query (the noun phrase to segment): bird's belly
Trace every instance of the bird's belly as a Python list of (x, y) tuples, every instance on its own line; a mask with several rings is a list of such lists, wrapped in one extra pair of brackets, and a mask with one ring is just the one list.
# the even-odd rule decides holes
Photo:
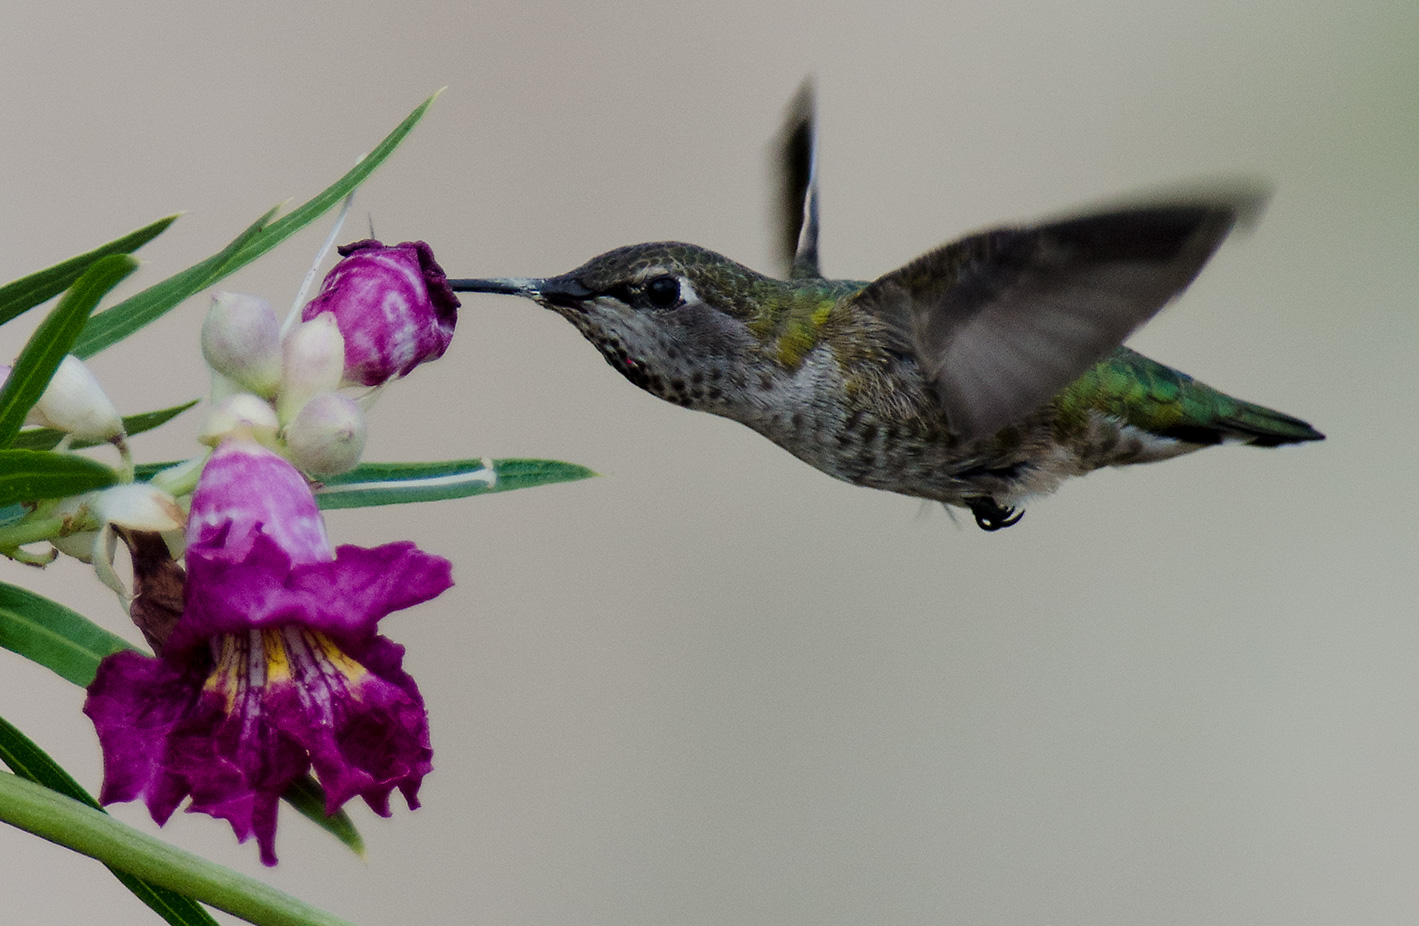
[(1070, 434), (1059, 434), (1054, 415), (1045, 410), (992, 436), (963, 445), (953, 442), (945, 430), (932, 422), (887, 420), (862, 412), (808, 407), (789, 413), (744, 422), (819, 471), (850, 483), (958, 505), (971, 498), (987, 497), (1006, 507), (1053, 492), (1064, 480), (1106, 466), (1119, 466), (1165, 459), (1195, 450), (1199, 446), (1159, 436), (1102, 415), (1093, 415), (1087, 428)]

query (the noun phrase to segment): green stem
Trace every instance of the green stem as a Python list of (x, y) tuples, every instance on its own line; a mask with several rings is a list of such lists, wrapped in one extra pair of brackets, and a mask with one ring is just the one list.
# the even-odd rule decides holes
[(303, 902), (272, 887), (142, 833), (104, 813), (10, 773), (0, 771), (0, 820), (149, 881), (261, 926), (352, 926), (349, 922)]
[(59, 535), (64, 527), (63, 519), (52, 517), (36, 517), (32, 515), (13, 524), (0, 529), (0, 548), (9, 549), (36, 542), (48, 540)]
[(121, 434), (110, 441), (118, 450), (121, 460), (119, 471), (119, 483), (130, 483), (134, 481), (135, 469), (135, 463), (128, 443), (126, 434)]

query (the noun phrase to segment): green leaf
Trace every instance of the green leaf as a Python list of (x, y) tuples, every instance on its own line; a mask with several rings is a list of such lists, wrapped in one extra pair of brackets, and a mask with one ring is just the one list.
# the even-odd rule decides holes
[(18, 358), (10, 375), (0, 390), (0, 447), (9, 447), (32, 406), (39, 400), (59, 364), (70, 349), (94, 308), (103, 296), (137, 267), (137, 260), (125, 254), (114, 254), (98, 259), (78, 279), (35, 331)]
[(332, 817), (325, 814), (325, 791), (311, 775), (307, 774), (287, 788), (282, 797), (292, 808), (337, 838), (360, 857), (365, 857), (365, 844), (360, 834), (346, 812), (341, 808)]
[(110, 654), (125, 650), (141, 650), (63, 605), (20, 587), (0, 582), (0, 645), (45, 667), (80, 687), (86, 687), (92, 682), (100, 661)]
[[(316, 492), (316, 499), (321, 509), (332, 510), (459, 498), (591, 478), (600, 475), (581, 465), (551, 460), (514, 458), (498, 460), (473, 459), (419, 463), (366, 463), (345, 474), (328, 478)], [(170, 461), (137, 465), (136, 479), (146, 480), (181, 461)], [(491, 485), (487, 467), (490, 461), (497, 481)]]
[(486, 460), (469, 459), (431, 463), (366, 463), (345, 474), (329, 478), (316, 492), (317, 504), (326, 510), (452, 499), (589, 478), (597, 474), (583, 466), (556, 461), (529, 459)]
[(13, 774), (0, 773), (0, 819), (48, 840), (262, 926), (351, 926), (348, 922), (253, 879), (158, 840), (80, 802)]
[(179, 216), (173, 215), (156, 221), (94, 250), (80, 255), (0, 287), (0, 324), (7, 322), (31, 308), (44, 302), (68, 288), (96, 261), (111, 254), (125, 254), (137, 249), (164, 231)]
[(223, 268), (231, 264), (246, 245), (268, 227), (279, 207), (273, 207), (249, 226), (222, 250), (195, 265), (144, 290), (91, 318), (76, 341), (72, 352), (81, 358), (86, 358), (104, 348), (120, 341), (164, 314), (190, 296), (224, 276)]
[[(22, 732), (7, 721), (0, 717), (0, 759), (17, 775), (101, 811), (99, 804), (57, 763)], [(216, 921), (198, 903), (176, 892), (154, 885), (111, 865), (110, 870), (130, 891), (173, 926), (217, 926)]]
[(438, 93), (421, 104), (372, 151), (335, 183), (289, 214), (266, 225), (274, 210), (254, 225), (252, 233), (240, 239), (227, 249), (95, 316), (78, 340), (73, 352), (84, 359), (108, 347), (161, 316), (190, 296), (208, 287), (254, 260), (327, 211), (362, 183), (398, 146), (422, 117)]
[[(186, 403), (166, 409), (123, 417), (124, 432), (130, 437), (156, 428), (196, 405), (199, 400), (192, 400)], [(16, 449), (49, 450), (56, 446), (64, 436), (63, 432), (54, 429), (42, 428), (20, 431), (11, 446)], [(81, 449), (98, 445), (93, 441), (76, 441), (71, 444), (72, 449)]]
[(67, 497), (111, 485), (118, 481), (118, 474), (106, 465), (74, 454), (39, 451), (9, 449), (0, 451), (0, 507), (17, 502)]

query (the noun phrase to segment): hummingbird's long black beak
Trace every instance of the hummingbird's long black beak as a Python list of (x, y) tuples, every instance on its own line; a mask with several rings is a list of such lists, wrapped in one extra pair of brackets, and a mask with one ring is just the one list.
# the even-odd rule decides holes
[(542, 279), (524, 278), (448, 279), (448, 285), (456, 292), (471, 292), (519, 295), (555, 305), (575, 306), (592, 297), (594, 293), (569, 275)]
[(543, 280), (526, 278), (489, 278), (487, 279), (447, 279), (450, 288), (456, 292), (472, 292), (531, 296), (536, 293)]

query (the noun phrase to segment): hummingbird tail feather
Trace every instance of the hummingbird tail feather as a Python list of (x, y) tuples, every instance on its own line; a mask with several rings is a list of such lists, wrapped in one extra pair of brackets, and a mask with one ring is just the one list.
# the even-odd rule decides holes
[(1324, 435), (1305, 421), (1270, 408), (1250, 403), (1242, 403), (1238, 409), (1219, 422), (1227, 431), (1254, 446), (1269, 447), (1324, 439)]
[(1227, 442), (1238, 442), (1261, 447), (1271, 447), (1324, 439), (1325, 435), (1304, 421), (1276, 410), (1255, 404), (1236, 400), (1235, 407), (1205, 423), (1195, 422), (1180, 422), (1163, 430), (1165, 436), (1195, 444), (1212, 445)]

